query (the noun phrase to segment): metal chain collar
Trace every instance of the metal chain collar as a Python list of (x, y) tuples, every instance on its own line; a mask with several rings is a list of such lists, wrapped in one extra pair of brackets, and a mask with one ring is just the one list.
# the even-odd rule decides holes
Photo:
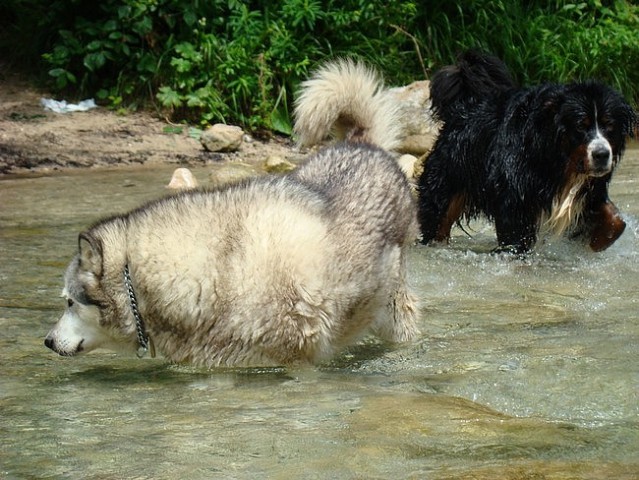
[(137, 338), (139, 346), (136, 353), (138, 358), (142, 358), (149, 350), (150, 345), (151, 347), (151, 354), (154, 358), (154, 350), (149, 338), (146, 333), (144, 322), (140, 314), (135, 294), (132, 285), (128, 262), (124, 268), (124, 279), (131, 306), (132, 312), (134, 316), (136, 324)]

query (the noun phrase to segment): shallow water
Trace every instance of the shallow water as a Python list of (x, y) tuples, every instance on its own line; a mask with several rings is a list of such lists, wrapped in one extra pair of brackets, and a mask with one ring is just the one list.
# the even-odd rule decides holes
[[(171, 366), (159, 359), (125, 357), (104, 351), (77, 358), (60, 358), (45, 348), (42, 340), (64, 308), (60, 293), (64, 268), (76, 249), (78, 232), (102, 216), (123, 211), (164, 193), (172, 167), (138, 170), (86, 171), (35, 178), (7, 178), (0, 183), (0, 478), (190, 478), (414, 478), (471, 479), (528, 478), (639, 479), (639, 328), (636, 293), (639, 288), (639, 150), (631, 148), (612, 183), (611, 196), (629, 223), (625, 233), (611, 249), (597, 255), (564, 241), (547, 241), (525, 261), (486, 254), (495, 244), (493, 229), (483, 223), (471, 224), (473, 239), (458, 229), (449, 248), (416, 247), (411, 253), (410, 275), (422, 301), (421, 340), (395, 349), (370, 340), (319, 368), (207, 370)], [(193, 170), (202, 184), (206, 181), (206, 168)]]

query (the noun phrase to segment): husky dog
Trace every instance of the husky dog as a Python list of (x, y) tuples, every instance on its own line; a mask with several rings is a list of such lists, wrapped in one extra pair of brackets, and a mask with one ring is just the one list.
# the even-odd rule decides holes
[[(391, 342), (407, 342), (418, 335), (416, 303), (406, 283), (406, 250), (417, 234), (416, 209), (408, 182), (392, 157), (378, 146), (392, 143), (387, 135), (393, 131), (393, 110), (373, 98), (362, 98), (366, 105), (353, 103), (349, 119), (356, 134), (348, 141), (321, 150), (288, 175), (256, 178), (214, 190), (192, 190), (152, 202), (125, 214), (103, 220), (79, 235), (79, 251), (66, 270), (63, 294), (67, 302), (66, 311), (48, 334), (44, 344), (61, 355), (72, 356), (102, 347), (139, 353), (155, 349), (172, 362), (209, 366), (279, 365), (323, 362), (370, 331)], [(297, 106), (299, 134), (305, 136), (314, 123), (303, 123), (315, 115), (307, 110), (310, 105), (333, 101), (338, 93), (321, 86), (322, 70), (306, 84)], [(365, 87), (378, 80), (368, 77)], [(340, 64), (348, 70), (353, 64)]]

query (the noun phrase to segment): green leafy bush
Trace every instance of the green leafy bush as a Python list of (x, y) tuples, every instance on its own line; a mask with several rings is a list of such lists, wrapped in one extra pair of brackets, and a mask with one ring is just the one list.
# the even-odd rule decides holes
[(627, 1), (607, 1), (592, 0), (585, 2), (555, 1), (540, 1), (522, 2), (499, 0), (475, 0), (471, 2), (448, 2), (440, 0), (430, 3), (432, 15), (426, 27), (424, 39), (428, 56), (444, 63), (452, 60), (457, 52), (468, 47), (483, 48), (496, 54), (504, 60), (522, 84), (533, 84), (545, 81), (566, 82), (578, 79), (594, 78), (612, 84), (637, 103), (639, 95), (639, 6)]
[[(406, 47), (410, 40), (390, 25), (392, 21), (401, 24), (416, 13), (414, 2), (396, 2), (390, 7), (380, 0), (349, 0), (327, 9), (325, 3), (315, 0), (292, 0), (264, 2), (259, 9), (246, 1), (118, 0), (106, 0), (97, 4), (89, 11), (82, 0), (56, 0), (51, 7), (61, 15), (72, 5), (82, 13), (74, 15), (72, 23), (59, 30), (57, 42), (43, 57), (58, 89), (79, 89), (83, 92), (94, 92), (98, 98), (117, 105), (139, 99), (153, 102), (174, 118), (202, 122), (236, 122), (253, 129), (267, 128), (289, 133), (291, 100), (297, 84), (320, 59), (337, 55), (356, 55), (372, 59), (383, 66), (400, 72), (410, 52)], [(404, 79), (409, 80), (413, 73), (407, 70)]]
[(639, 97), (639, 6), (622, 0), (577, 2), (539, 0), (528, 2), (497, 0), (450, 1), (440, 0), (387, 2), (380, 0), (265, 0), (258, 2), (223, 0), (5, 0), (0, 11), (0, 54), (25, 64), (32, 70), (46, 70), (60, 94), (94, 95), (104, 103), (119, 107), (152, 104), (172, 119), (204, 124), (215, 122), (237, 123), (254, 130), (267, 129), (290, 133), (290, 110), (297, 86), (320, 61), (346, 55), (364, 58), (384, 71), (388, 84), (404, 84), (429, 75), (435, 68), (453, 61), (458, 52), (467, 48), (484, 48), (503, 58), (521, 83), (530, 84), (546, 81), (567, 81), (579, 78), (598, 78), (615, 86), (636, 101)]

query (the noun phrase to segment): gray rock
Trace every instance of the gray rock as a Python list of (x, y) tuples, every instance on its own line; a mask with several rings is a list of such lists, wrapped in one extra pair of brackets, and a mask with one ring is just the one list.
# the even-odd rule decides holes
[(231, 183), (235, 183), (247, 178), (259, 175), (261, 172), (252, 165), (244, 163), (236, 162), (229, 163), (224, 162), (218, 165), (214, 165), (209, 177), (209, 182), (212, 187), (219, 187)]
[(267, 158), (264, 163), (264, 168), (267, 172), (272, 173), (285, 173), (294, 169), (296, 165), (289, 161), (281, 157), (276, 155), (272, 155)]
[(192, 172), (187, 168), (177, 168), (173, 173), (172, 178), (166, 188), (173, 189), (190, 189), (198, 187), (198, 183)]
[(411, 154), (402, 154), (397, 160), (400, 167), (408, 179), (413, 179), (415, 176), (415, 172), (416, 166), (418, 162), (418, 158)]
[(438, 122), (433, 119), (430, 112), (429, 81), (416, 81), (406, 86), (388, 89), (388, 94), (394, 97), (396, 103), (399, 107), (402, 136), (400, 140), (400, 145), (397, 149), (398, 152), (420, 156), (430, 151), (438, 134), (440, 126)]
[(200, 140), (205, 149), (212, 152), (228, 152), (238, 150), (242, 144), (244, 133), (240, 127), (236, 126), (221, 124), (215, 124), (202, 132)]

